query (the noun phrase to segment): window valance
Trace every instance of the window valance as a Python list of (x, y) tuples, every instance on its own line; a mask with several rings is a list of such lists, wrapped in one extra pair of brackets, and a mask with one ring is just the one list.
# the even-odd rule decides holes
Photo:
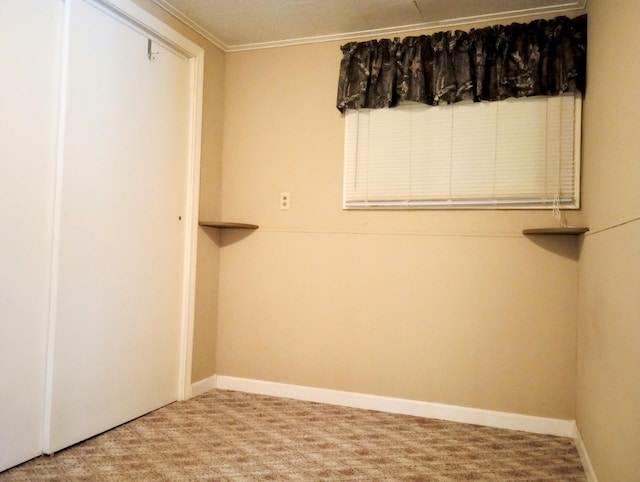
[(538, 95), (555, 95), (565, 92), (585, 89), (586, 64), (587, 16), (583, 15), (575, 18), (559, 17), (549, 20), (538, 20), (525, 24), (498, 25), (469, 31), (441, 32), (429, 35), (348, 43), (342, 46), (343, 58), (341, 62), (338, 88), (337, 107), (342, 112), (349, 108), (374, 108), (391, 107), (402, 101), (412, 101), (436, 106), (442, 102), (451, 103), (467, 100), (479, 101)]

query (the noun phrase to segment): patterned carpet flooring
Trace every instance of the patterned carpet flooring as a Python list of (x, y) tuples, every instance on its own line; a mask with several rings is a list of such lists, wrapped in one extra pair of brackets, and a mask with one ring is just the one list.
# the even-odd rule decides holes
[(586, 477), (572, 439), (470, 425), (221, 390), (214, 390), (185, 402), (175, 403), (49, 457), (42, 456), (0, 474), (0, 481), (97, 481), (101, 482), (140, 481), (515, 481), (585, 481)]

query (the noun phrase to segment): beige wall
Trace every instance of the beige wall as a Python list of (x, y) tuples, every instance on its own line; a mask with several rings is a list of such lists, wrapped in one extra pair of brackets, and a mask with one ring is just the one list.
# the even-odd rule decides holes
[(584, 106), (583, 144), (584, 156), (584, 215), (592, 231), (584, 238), (580, 253), (577, 397), (577, 421), (599, 481), (640, 481), (640, 333), (640, 160), (640, 96), (635, 92), (640, 71), (640, 38), (637, 33), (640, 22), (640, 3), (635, 0), (589, 0), (588, 88)]
[[(228, 231), (221, 234), (217, 374), (389, 396), (573, 420), (575, 405), (577, 286), (577, 238), (567, 237), (533, 240), (520, 235), (524, 226), (543, 226), (554, 222), (550, 213), (527, 211), (431, 211), (357, 212), (341, 210), (343, 135), (343, 119), (335, 107), (340, 42), (317, 44), (226, 54), (222, 211), (224, 219), (259, 224), (261, 229), (250, 233)], [(291, 210), (279, 210), (279, 192), (291, 192)]]
[[(224, 53), (210, 42), (159, 7), (150, 0), (133, 0), (139, 5), (194, 42), (204, 48), (205, 54), (203, 125), (199, 216), (201, 220), (216, 219), (220, 213), (220, 185), (224, 104), (223, 91), (225, 61)], [(216, 371), (215, 360), (218, 269), (219, 235), (216, 230), (200, 228), (198, 238), (195, 315), (192, 372), (192, 381), (197, 381), (212, 376)]]

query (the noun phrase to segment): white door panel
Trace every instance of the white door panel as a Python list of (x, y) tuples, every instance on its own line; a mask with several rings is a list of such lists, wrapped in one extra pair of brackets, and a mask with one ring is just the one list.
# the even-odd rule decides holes
[(49, 283), (53, 192), (57, 114), (58, 73), (63, 6), (61, 2), (34, 0), (0, 0), (0, 128), (0, 305), (0, 471), (41, 454), (43, 418), (47, 324), (49, 304)]
[(181, 324), (186, 298), (184, 289), (188, 159), (189, 153), (191, 70), (187, 61), (154, 42), (155, 61), (147, 57), (148, 38), (87, 2), (73, 0), (70, 25), (66, 127), (59, 221), (59, 236), (56, 278), (57, 284), (50, 420), (50, 442), (45, 451), (59, 450), (178, 399)]

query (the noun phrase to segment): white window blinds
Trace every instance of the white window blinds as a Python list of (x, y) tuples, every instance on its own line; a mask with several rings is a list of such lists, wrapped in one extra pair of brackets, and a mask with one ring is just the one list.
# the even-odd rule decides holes
[(512, 99), (496, 102), (467, 103), (433, 107), (415, 103), (408, 103), (390, 109), (347, 110), (345, 135), (344, 208), (524, 208), (579, 207), (579, 137), (580, 99), (570, 95)]

